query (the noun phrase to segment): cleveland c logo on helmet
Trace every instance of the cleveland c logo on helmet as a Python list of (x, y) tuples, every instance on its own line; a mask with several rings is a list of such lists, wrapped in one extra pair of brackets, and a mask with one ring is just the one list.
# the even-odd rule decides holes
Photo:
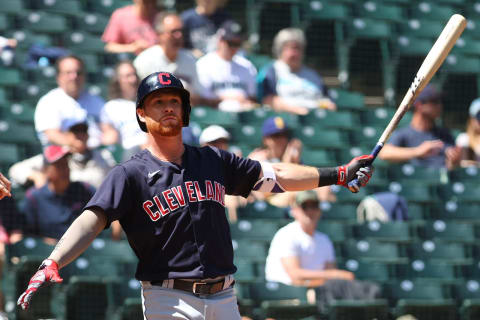
[[(189, 122), (189, 115), (191, 110), (190, 99), (190, 94), (184, 87), (181, 81), (171, 73), (167, 72), (156, 72), (151, 74), (142, 80), (138, 88), (137, 93), (136, 108), (141, 108), (146, 97), (154, 91), (166, 89), (177, 91), (180, 95), (182, 100), (183, 114), (183, 126), (188, 126)], [(139, 119), (137, 114), (136, 115), (138, 123), (143, 132), (147, 132), (146, 124)]]

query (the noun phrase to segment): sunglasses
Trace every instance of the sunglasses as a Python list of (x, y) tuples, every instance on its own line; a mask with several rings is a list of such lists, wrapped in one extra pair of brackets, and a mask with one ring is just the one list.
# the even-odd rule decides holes
[(319, 202), (315, 201), (307, 201), (301, 204), (301, 208), (304, 210), (313, 209), (318, 209), (319, 207)]
[(241, 41), (226, 41), (227, 45), (232, 48), (237, 48), (241, 47), (242, 43)]

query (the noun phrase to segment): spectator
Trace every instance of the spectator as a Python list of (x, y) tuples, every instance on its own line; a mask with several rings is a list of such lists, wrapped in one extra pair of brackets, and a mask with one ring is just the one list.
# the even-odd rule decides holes
[(102, 40), (106, 43), (105, 50), (114, 53), (120, 53), (124, 52), (136, 54), (136, 55), (155, 44), (157, 39), (153, 24), (153, 20), (155, 16), (159, 11), (156, 0), (133, 0), (133, 5), (126, 6), (118, 9), (113, 12), (109, 22), (102, 36)]
[(435, 121), (441, 117), (443, 105), (442, 105), (440, 92), (432, 85), (428, 85), (418, 96), (413, 105), (413, 115), (410, 126), (398, 129), (393, 134), (388, 144), (385, 145), (379, 155), (382, 159), (395, 162), (404, 162), (408, 161), (415, 165), (430, 167), (446, 167), (450, 169), (455, 167), (459, 164), (461, 153), (460, 148), (456, 147), (454, 140), (448, 129), (437, 127)]
[(201, 84), (206, 90), (207, 99), (217, 99), (219, 103), (218, 108), (224, 111), (231, 111), (235, 112), (248, 110), (254, 108), (256, 105), (255, 99), (256, 95), (256, 69), (250, 61), (236, 53), (241, 46), (243, 41), (243, 35), (240, 25), (230, 21), (223, 24), (218, 31), (218, 45), (216, 51), (207, 54), (198, 60), (197, 65), (197, 71)]
[[(71, 181), (88, 183), (92, 185), (96, 188), (99, 187), (106, 175), (115, 164), (115, 161), (111, 153), (105, 149), (91, 149), (87, 147), (88, 133), (88, 127), (86, 123), (80, 122), (70, 126), (68, 130), (75, 138), (79, 143), (75, 152), (72, 153), (68, 160)], [(38, 188), (42, 187), (48, 179), (43, 169), (44, 163), (44, 156), (40, 154), (22, 161), (12, 166), (8, 172), (13, 181), (21, 185), (27, 185), (31, 183)]]
[(80, 58), (72, 55), (61, 57), (56, 61), (57, 77), (57, 81), (58, 87), (50, 91), (39, 100), (36, 107), (34, 118), (36, 130), (40, 140), (43, 145), (51, 144), (66, 145), (74, 152), (79, 148), (83, 146), (82, 142), (78, 140), (72, 132), (67, 131), (68, 125), (74, 122), (79, 122), (86, 121), (89, 125), (89, 136), (88, 147), (93, 148), (100, 146), (101, 136), (101, 132), (99, 127), (100, 113), (104, 103), (103, 99), (98, 96), (90, 94), (84, 90), (85, 77), (84, 64)]
[(205, 54), (214, 50), (216, 45), (216, 32), (222, 24), (231, 19), (228, 13), (225, 12), (222, 8), (225, 4), (226, 0), (196, 0), (196, 7), (185, 11), (181, 15), (184, 25), (184, 29), (186, 41), (186, 48), (191, 49), (193, 53), (196, 57), (200, 57)]
[(18, 43), (16, 39), (14, 38), (6, 38), (2, 36), (0, 36), (0, 58), (4, 65), (8, 66), (12, 64), (14, 56), (14, 50), (16, 47)]
[(183, 48), (183, 26), (182, 21), (179, 16), (173, 13), (161, 13), (156, 16), (154, 25), (158, 36), (158, 44), (151, 47), (139, 54), (134, 61), (134, 65), (140, 78), (143, 79), (153, 72), (158, 72), (162, 71), (171, 72), (180, 79), (186, 88), (190, 90), (191, 94), (191, 103), (195, 105), (199, 104), (208, 105), (214, 103), (205, 101), (200, 97), (205, 94), (199, 82), (196, 70), (196, 58), (187, 50)]
[(269, 105), (276, 111), (283, 111), (303, 115), (307, 114), (310, 110), (318, 108), (324, 108), (332, 110), (336, 110), (336, 104), (328, 97), (327, 88), (324, 84), (322, 79), (315, 70), (309, 68), (303, 65), (303, 61), (306, 44), (306, 39), (302, 30), (294, 28), (288, 28), (282, 30), (275, 36), (272, 51), (276, 61), (262, 72), (260, 87), (260, 97), (263, 103)]
[(138, 87), (139, 81), (136, 71), (133, 65), (130, 61), (122, 61), (115, 68), (115, 73), (110, 83), (109, 92), (110, 101), (107, 102), (102, 110), (101, 117), (101, 126), (103, 134), (101, 142), (105, 145), (111, 145), (121, 143), (123, 149), (122, 156), (124, 161), (129, 159), (132, 155), (145, 148), (147, 141), (146, 135), (139, 127), (136, 120), (135, 113), (131, 110), (135, 110), (136, 92)]
[(266, 280), (284, 283), (284, 284), (314, 287), (322, 285), (328, 280), (333, 279), (337, 279), (354, 280), (354, 275), (350, 272), (336, 269), (335, 256), (334, 247), (328, 236), (316, 230), (317, 224), (321, 216), (321, 210), (319, 206), (319, 200), (315, 191), (310, 190), (297, 193), (294, 204), (292, 207), (292, 214), (295, 220), (277, 231), (271, 243), (266, 262), (265, 272)]
[(478, 99), (473, 100), (470, 106), (469, 111), (469, 116), (466, 127), (466, 132), (459, 134), (456, 140), (456, 145), (462, 149), (460, 166), (464, 167), (471, 166), (478, 166), (480, 163), (480, 98), (476, 98)]
[(94, 188), (87, 183), (73, 182), (70, 181), (70, 171), (68, 163), (68, 159), (69, 153), (66, 147), (55, 145), (51, 145), (46, 147), (43, 154), (44, 158), (44, 173), (46, 177), (46, 182), (41, 188), (30, 188), (26, 193), (24, 201), (21, 207), (26, 219), (26, 232), (30, 234), (47, 238), (51, 244), (59, 239), (73, 221), (81, 212), (83, 208), (89, 200), (94, 195)]
[(11, 183), (0, 171), (0, 200), (4, 198), (5, 197), (11, 197)]

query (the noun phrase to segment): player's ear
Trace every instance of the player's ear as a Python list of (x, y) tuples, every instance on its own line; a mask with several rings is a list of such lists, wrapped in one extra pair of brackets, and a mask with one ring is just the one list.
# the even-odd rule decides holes
[(145, 123), (146, 122), (145, 118), (145, 114), (144, 109), (140, 107), (141, 108), (137, 108), (136, 111), (137, 115), (140, 120), (141, 121)]

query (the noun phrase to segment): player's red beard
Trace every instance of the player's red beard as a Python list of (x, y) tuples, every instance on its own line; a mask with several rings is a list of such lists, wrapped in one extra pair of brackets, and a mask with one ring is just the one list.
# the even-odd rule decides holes
[(169, 125), (165, 126), (161, 124), (162, 120), (158, 121), (153, 120), (152, 118), (148, 117), (145, 118), (148, 131), (152, 133), (153, 134), (157, 134), (161, 136), (169, 137), (178, 135), (181, 131), (183, 126), (183, 120), (179, 117), (175, 115), (168, 115), (176, 118), (176, 124)]

